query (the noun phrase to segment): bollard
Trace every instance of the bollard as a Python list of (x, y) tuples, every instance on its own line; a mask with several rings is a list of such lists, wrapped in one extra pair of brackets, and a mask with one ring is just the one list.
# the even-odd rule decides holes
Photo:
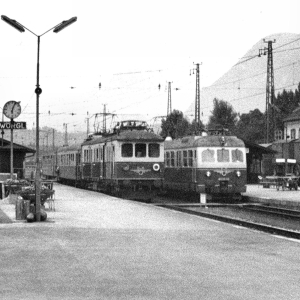
[(206, 194), (202, 194), (201, 192), (200, 197), (200, 203), (202, 204), (206, 204)]
[(23, 199), (17, 199), (16, 202), (15, 206), (16, 212), (16, 220), (23, 220), (23, 209), (24, 203)]

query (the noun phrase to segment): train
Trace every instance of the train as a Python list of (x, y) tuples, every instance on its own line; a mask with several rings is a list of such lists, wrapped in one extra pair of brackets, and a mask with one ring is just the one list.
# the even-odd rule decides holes
[(202, 136), (189, 136), (178, 139), (165, 142), (165, 163), (164, 188), (171, 191), (189, 193), (208, 195), (211, 200), (212, 198), (241, 200), (242, 193), (246, 192), (247, 174), (247, 166), (246, 159), (247, 149), (244, 142), (235, 136), (229, 135), (227, 131), (222, 130), (211, 130), (209, 133)]
[(146, 122), (133, 120), (119, 122), (111, 134), (95, 135), (87, 139), (78, 145), (61, 147), (55, 152), (45, 153), (42, 157), (42, 171), (43, 177), (48, 179), (55, 178), (60, 183), (107, 193), (129, 199), (151, 199), (158, 195), (172, 194), (196, 195), (203, 194), (208, 195), (208, 199), (213, 198), (228, 198), (241, 199), (242, 193), (246, 191), (247, 172), (246, 159), (247, 149), (243, 141), (235, 136), (229, 135), (223, 130), (214, 130), (205, 134), (190, 136), (172, 140), (164, 139), (149, 128)]
[(73, 185), (80, 188), (84, 188), (104, 192), (129, 199), (149, 199), (155, 196), (163, 187), (164, 161), (164, 139), (160, 136), (154, 133), (149, 127), (146, 122), (137, 120), (126, 120), (118, 123), (111, 134), (95, 135), (87, 139), (79, 145), (62, 147), (57, 150), (56, 155), (50, 154), (46, 154), (42, 156), (42, 173), (45, 178), (57, 178), (57, 182)]

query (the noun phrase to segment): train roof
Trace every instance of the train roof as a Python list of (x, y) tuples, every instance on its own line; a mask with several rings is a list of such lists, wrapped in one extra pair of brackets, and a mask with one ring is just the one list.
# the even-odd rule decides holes
[(81, 147), (81, 145), (77, 144), (73, 145), (60, 147), (57, 151), (58, 153), (67, 152), (74, 151), (78, 151)]
[(92, 145), (100, 143), (104, 143), (108, 141), (122, 141), (127, 142), (125, 141), (132, 142), (138, 141), (149, 142), (163, 142), (164, 140), (162, 137), (156, 134), (149, 130), (137, 130), (134, 129), (130, 130), (122, 130), (113, 134), (109, 136), (105, 136), (97, 137), (93, 138), (82, 143), (83, 146), (90, 145)]
[(245, 143), (240, 139), (235, 136), (220, 136), (212, 135), (210, 136), (189, 136), (174, 140), (170, 141), (165, 141), (165, 148), (166, 150), (171, 149), (186, 148), (205, 147), (245, 147)]

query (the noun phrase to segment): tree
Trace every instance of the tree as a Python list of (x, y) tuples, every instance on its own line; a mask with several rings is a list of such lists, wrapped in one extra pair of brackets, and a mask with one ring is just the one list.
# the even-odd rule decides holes
[(184, 116), (182, 112), (177, 110), (173, 110), (171, 114), (167, 116), (167, 118), (162, 120), (162, 124), (161, 126), (162, 130), (160, 134), (163, 138), (166, 138), (167, 136), (171, 136), (173, 140), (175, 138), (179, 138), (189, 134), (190, 130), (190, 126), (191, 126), (189, 122)]
[(238, 120), (238, 115), (234, 110), (231, 104), (223, 100), (220, 100), (216, 98), (212, 101), (214, 102), (214, 107), (212, 113), (213, 114), (209, 117), (208, 128), (217, 126), (215, 125), (220, 125), (227, 128), (231, 131), (233, 132), (235, 128), (236, 124)]
[(265, 116), (259, 109), (254, 109), (256, 110), (251, 111), (247, 114), (242, 114), (240, 117), (239, 121), (237, 122), (236, 129), (234, 133), (241, 138), (250, 142), (256, 143), (260, 143), (264, 141)]

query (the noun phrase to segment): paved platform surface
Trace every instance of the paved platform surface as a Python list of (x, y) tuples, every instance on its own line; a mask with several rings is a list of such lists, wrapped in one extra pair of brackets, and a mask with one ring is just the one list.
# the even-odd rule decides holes
[(300, 188), (298, 191), (292, 190), (282, 190), (281, 188), (278, 192), (276, 188), (263, 188), (262, 185), (247, 185), (247, 192), (242, 195), (247, 197), (249, 201), (275, 205), (282, 206), (289, 208), (300, 209)]
[(264, 299), (299, 299), (300, 294), (299, 275), (300, 270), (299, 249), (299, 241), (279, 237), (231, 225), (146, 204), (123, 200), (93, 192), (55, 185), (56, 195), (56, 212), (48, 212), (48, 222), (30, 223), (14, 220), (14, 205), (0, 203), (0, 207), (14, 222), (10, 224), (0, 224), (0, 261), (1, 265), (0, 298), (5, 300), (32, 299), (186, 299)]

